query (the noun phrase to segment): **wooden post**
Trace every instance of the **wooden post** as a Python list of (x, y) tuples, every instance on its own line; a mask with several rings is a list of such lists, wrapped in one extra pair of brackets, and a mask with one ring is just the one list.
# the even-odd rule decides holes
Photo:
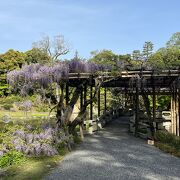
[(176, 96), (176, 118), (177, 116), (176, 123), (176, 135), (179, 136), (180, 136), (179, 127), (179, 89), (177, 89)]
[(172, 92), (171, 99), (171, 130), (172, 134), (175, 134), (176, 136), (176, 119), (177, 121), (176, 112), (176, 98), (175, 85), (173, 84)]
[(67, 82), (66, 84), (66, 107), (68, 105), (69, 101), (69, 86)]
[(99, 88), (98, 95), (98, 117), (100, 117), (100, 97), (101, 93), (100, 95), (100, 90)]
[[(94, 119), (93, 118), (93, 102), (91, 102), (90, 105), (90, 120)], [(90, 89), (90, 98), (91, 100), (93, 96), (92, 92), (93, 94), (92, 90), (93, 92), (93, 86), (91, 84)]]
[[(87, 84), (85, 84), (84, 89), (84, 98), (83, 96), (84, 100), (84, 104), (86, 102), (87, 98)], [(85, 125), (83, 121), (83, 128), (86, 129), (86, 123)], [(85, 120), (87, 120), (87, 117), (85, 117)]]
[(84, 139), (83, 126), (83, 124), (81, 124), (79, 126), (80, 130), (80, 134), (82, 141)]
[(83, 105), (83, 89), (81, 90), (80, 99), (80, 109), (82, 109)]
[(84, 90), (84, 103), (87, 99), (87, 85), (85, 83)]
[(135, 99), (136, 103), (135, 110), (135, 136), (139, 135), (138, 134), (138, 130), (139, 118), (139, 92), (138, 81), (136, 81), (136, 95)]
[(171, 132), (173, 135), (174, 131), (174, 127), (173, 129), (174, 125), (174, 119), (173, 106), (173, 92), (171, 95)]
[[(84, 135), (83, 131), (84, 121), (83, 122), (79, 124), (80, 131), (80, 135), (82, 140), (84, 139)], [(80, 112), (82, 110), (83, 106), (83, 88), (81, 89), (80, 98)]]
[(106, 113), (107, 107), (107, 90), (105, 86), (104, 91), (104, 113)]
[[(153, 122), (157, 121), (156, 120), (156, 100), (155, 89), (154, 82), (153, 85)], [(156, 123), (156, 130), (158, 130), (158, 123)], [(154, 80), (153, 79), (153, 81), (154, 81)]]
[(174, 84), (174, 90), (173, 95), (174, 93), (173, 97), (174, 109), (173, 107), (174, 115), (174, 133), (176, 136), (176, 119), (177, 121), (176, 112), (176, 89)]
[(177, 109), (178, 113), (178, 117), (177, 120), (178, 122), (177, 125), (178, 123), (177, 128), (178, 136), (180, 136), (180, 88), (178, 88), (178, 108)]

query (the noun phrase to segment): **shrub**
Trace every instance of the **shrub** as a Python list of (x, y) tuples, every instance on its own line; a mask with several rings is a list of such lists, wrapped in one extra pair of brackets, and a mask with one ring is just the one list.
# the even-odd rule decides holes
[(168, 131), (157, 131), (155, 134), (155, 140), (163, 143), (167, 143), (171, 144), (173, 140), (174, 140), (176, 136), (167, 132)]
[(81, 138), (77, 135), (72, 137), (74, 138), (73, 139), (74, 143), (79, 144), (82, 142)]
[(17, 164), (26, 160), (25, 156), (21, 153), (16, 151), (10, 151), (4, 154), (4, 155), (0, 157), (0, 166), (1, 168), (16, 164)]
[(13, 106), (12, 104), (4, 104), (2, 107), (6, 110), (9, 110), (14, 107)]
[(174, 135), (166, 131), (157, 131), (155, 134), (155, 140), (158, 142), (170, 145), (172, 147), (178, 150), (180, 150), (180, 137)]

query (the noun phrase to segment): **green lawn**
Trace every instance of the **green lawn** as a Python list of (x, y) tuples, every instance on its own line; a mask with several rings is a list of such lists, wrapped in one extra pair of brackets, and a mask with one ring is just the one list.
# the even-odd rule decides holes
[[(25, 117), (26, 117), (25, 113), (21, 111), (14, 112), (10, 111), (2, 111), (1, 109), (0, 113), (0, 117), (1, 119), (4, 115), (8, 115), (12, 117), (12, 118)], [(32, 111), (34, 112), (29, 112), (27, 113), (27, 117), (37, 116), (36, 117), (48, 116), (50, 114), (47, 112), (38, 112)]]
[[(39, 180), (43, 178), (45, 176), (52, 170), (62, 161), (64, 156), (68, 153), (68, 150), (66, 149), (62, 149), (61, 152), (61, 154), (53, 157), (39, 157), (29, 158), (24, 162), (18, 165), (14, 165), (7, 168), (6, 170), (7, 170), (5, 174), (6, 174), (2, 179), (5, 180)], [(0, 178), (1, 179), (1, 176)]]

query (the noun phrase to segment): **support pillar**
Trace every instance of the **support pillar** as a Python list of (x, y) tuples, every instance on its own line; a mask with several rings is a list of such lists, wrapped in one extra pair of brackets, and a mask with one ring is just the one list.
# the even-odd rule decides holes
[(138, 130), (139, 118), (139, 91), (138, 84), (136, 84), (136, 89), (135, 102), (136, 106), (135, 107), (135, 136), (139, 135), (138, 134)]
[(153, 100), (153, 122), (156, 122), (156, 130), (158, 130), (158, 123), (156, 121), (156, 99), (155, 90), (155, 86), (153, 86), (153, 98), (152, 96)]
[(178, 136), (180, 136), (180, 88), (178, 88), (178, 119), (177, 117), (178, 124), (177, 122), (178, 125), (177, 126)]
[(171, 130), (172, 134), (175, 134), (176, 136), (177, 132), (177, 116), (176, 112), (177, 110), (176, 103), (177, 99), (177, 95), (175, 87), (175, 84), (173, 84), (172, 92), (171, 99)]
[(100, 106), (100, 99), (101, 93), (100, 95), (100, 90), (99, 88), (98, 95), (98, 116), (99, 118), (101, 114), (100, 113), (100, 109), (101, 111)]
[[(84, 127), (83, 128), (84, 124), (84, 120), (83, 122), (79, 124), (80, 131), (81, 139), (83, 140), (84, 139), (84, 135), (83, 131)], [(81, 89), (80, 98), (80, 112), (82, 110), (83, 106), (83, 88)]]
[(80, 109), (82, 109), (83, 105), (83, 90), (82, 88), (80, 95)]
[(107, 107), (107, 90), (105, 86), (104, 91), (104, 113), (106, 113)]
[(68, 105), (69, 101), (69, 86), (67, 82), (66, 87), (66, 107)]
[[(90, 107), (90, 120), (94, 119), (93, 118), (93, 102), (91, 100)], [(93, 95), (93, 91), (92, 93), (93, 89), (92, 84), (90, 87), (90, 99), (92, 99)]]
[(176, 116), (177, 114), (176, 118), (177, 116), (176, 125), (176, 135), (179, 136), (180, 136), (180, 128), (179, 130), (180, 125), (179, 122), (180, 124), (179, 118), (180, 120), (179, 113), (179, 107), (180, 109), (179, 104), (179, 89), (177, 89), (176, 100)]
[(85, 85), (84, 88), (84, 104), (87, 99), (87, 85)]

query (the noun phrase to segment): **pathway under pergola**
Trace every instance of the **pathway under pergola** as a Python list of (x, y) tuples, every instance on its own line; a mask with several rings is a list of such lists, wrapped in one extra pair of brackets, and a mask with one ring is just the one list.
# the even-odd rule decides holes
[[(135, 134), (137, 133), (139, 124), (139, 97), (143, 96), (145, 100), (145, 104), (147, 111), (147, 113), (151, 114), (148, 109), (148, 96), (151, 95), (152, 97), (153, 104), (152, 119), (149, 115), (149, 122), (152, 127), (155, 121), (156, 123), (156, 95), (167, 95), (171, 96), (171, 121), (172, 125), (171, 132), (179, 137), (180, 133), (180, 114), (179, 116), (180, 108), (180, 70), (164, 70), (162, 71), (124, 71), (120, 72), (114, 76), (109, 73), (103, 73), (94, 75), (87, 73), (70, 73), (69, 75), (68, 82), (66, 88), (66, 103), (70, 102), (69, 101), (69, 87), (75, 87), (84, 81), (87, 81), (82, 91), (81, 90), (80, 102), (82, 107), (86, 99), (88, 92), (90, 93), (89, 95), (91, 99), (93, 95), (93, 88), (95, 87), (96, 79), (103, 79), (103, 83), (101, 88), (104, 88), (104, 92), (103, 96), (104, 102), (104, 107), (103, 112), (106, 113), (107, 107), (107, 88), (118, 88), (121, 93), (125, 95), (125, 101), (131, 101), (135, 115)], [(102, 114), (100, 103), (101, 103), (100, 98), (102, 98), (101, 91), (98, 91), (98, 99), (97, 103), (98, 105), (98, 116), (100, 117)], [(92, 121), (93, 118), (93, 102), (91, 102), (90, 107), (89, 116)], [(90, 91), (86, 91), (89, 86)]]

